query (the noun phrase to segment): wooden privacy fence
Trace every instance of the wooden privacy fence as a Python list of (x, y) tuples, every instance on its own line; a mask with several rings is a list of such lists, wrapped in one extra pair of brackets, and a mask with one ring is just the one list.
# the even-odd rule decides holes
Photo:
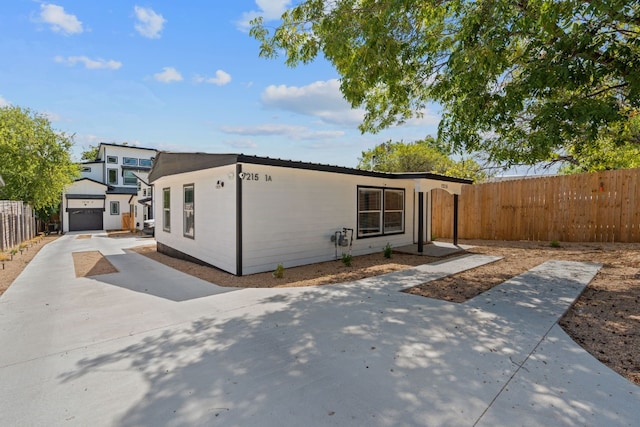
[(0, 250), (5, 251), (35, 237), (35, 215), (33, 209), (29, 206), (20, 201), (0, 201)]
[[(559, 241), (574, 242), (640, 242), (640, 168), (593, 173), (512, 180), (465, 186), (459, 198), (459, 214), (458, 227), (460, 239)], [(441, 190), (435, 190), (432, 194), (432, 235), (438, 238), (451, 238), (453, 227), (453, 196)]]

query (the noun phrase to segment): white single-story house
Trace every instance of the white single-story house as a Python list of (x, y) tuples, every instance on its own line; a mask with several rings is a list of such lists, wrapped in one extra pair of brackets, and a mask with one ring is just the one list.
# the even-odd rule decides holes
[[(155, 234), (159, 252), (213, 266), (238, 276), (274, 270), (281, 263), (285, 268), (318, 262), (333, 260), (347, 248), (352, 255), (381, 252), (387, 244), (397, 247), (430, 241), (430, 189), (443, 189), (457, 197), (463, 185), (471, 184), (470, 180), (449, 177), (428, 173), (384, 173), (334, 166), (236, 154), (179, 153), (159, 152), (149, 176), (149, 181), (155, 187), (154, 208), (156, 215)], [(456, 212), (452, 213), (457, 219), (457, 203), (453, 202)]]

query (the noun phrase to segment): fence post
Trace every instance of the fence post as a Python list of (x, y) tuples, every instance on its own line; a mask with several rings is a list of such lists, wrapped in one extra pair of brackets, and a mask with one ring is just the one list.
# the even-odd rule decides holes
[(453, 225), (453, 244), (457, 246), (458, 244), (458, 216), (459, 198), (458, 194), (454, 194)]

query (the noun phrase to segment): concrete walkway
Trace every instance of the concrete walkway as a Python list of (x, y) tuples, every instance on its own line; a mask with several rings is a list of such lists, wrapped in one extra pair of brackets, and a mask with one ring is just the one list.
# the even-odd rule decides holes
[[(555, 323), (599, 269), (599, 265), (567, 262), (548, 262), (464, 304), (447, 303), (397, 292), (407, 287), (496, 260), (480, 255), (465, 256), (405, 271), (349, 283), (312, 288), (268, 289), (234, 289), (217, 287), (171, 269), (124, 249), (150, 242), (146, 239), (113, 239), (98, 235), (86, 240), (69, 234), (44, 247), (0, 300), (0, 425), (156, 426), (219, 425), (231, 426), (416, 425), (440, 426), (637, 425), (640, 417), (640, 389), (611, 371), (578, 347)], [(119, 269), (119, 273), (89, 278), (74, 278), (72, 251), (99, 250)]]

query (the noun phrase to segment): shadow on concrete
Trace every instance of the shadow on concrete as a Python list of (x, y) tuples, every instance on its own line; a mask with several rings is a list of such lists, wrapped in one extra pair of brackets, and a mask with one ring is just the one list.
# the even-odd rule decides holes
[[(273, 292), (264, 289), (265, 296), (251, 304), (217, 316), (205, 316), (186, 324), (132, 338), (119, 349), (80, 360), (75, 369), (62, 375), (59, 380), (64, 382), (125, 366), (129, 373), (141, 377), (146, 391), (115, 424), (120, 426), (209, 425), (216, 423), (224, 425), (475, 425), (543, 338), (538, 331), (528, 332), (522, 322), (513, 323), (510, 318), (470, 306), (430, 300), (389, 290), (371, 280), (366, 282), (371, 287), (349, 285)], [(570, 401), (571, 397), (559, 395), (553, 409), (560, 419), (571, 419), (571, 425), (588, 425), (598, 402), (586, 401), (577, 411)], [(623, 415), (606, 412), (608, 425), (617, 425)], [(548, 390), (533, 387), (534, 398), (544, 399)], [(223, 304), (228, 295), (218, 297)], [(127, 392), (115, 389), (111, 393)]]
[(117, 273), (93, 276), (87, 278), (132, 291), (147, 294), (177, 302), (186, 301), (239, 290), (241, 288), (222, 287), (183, 273), (135, 253), (129, 252), (123, 254), (106, 256), (105, 258), (122, 273)]

